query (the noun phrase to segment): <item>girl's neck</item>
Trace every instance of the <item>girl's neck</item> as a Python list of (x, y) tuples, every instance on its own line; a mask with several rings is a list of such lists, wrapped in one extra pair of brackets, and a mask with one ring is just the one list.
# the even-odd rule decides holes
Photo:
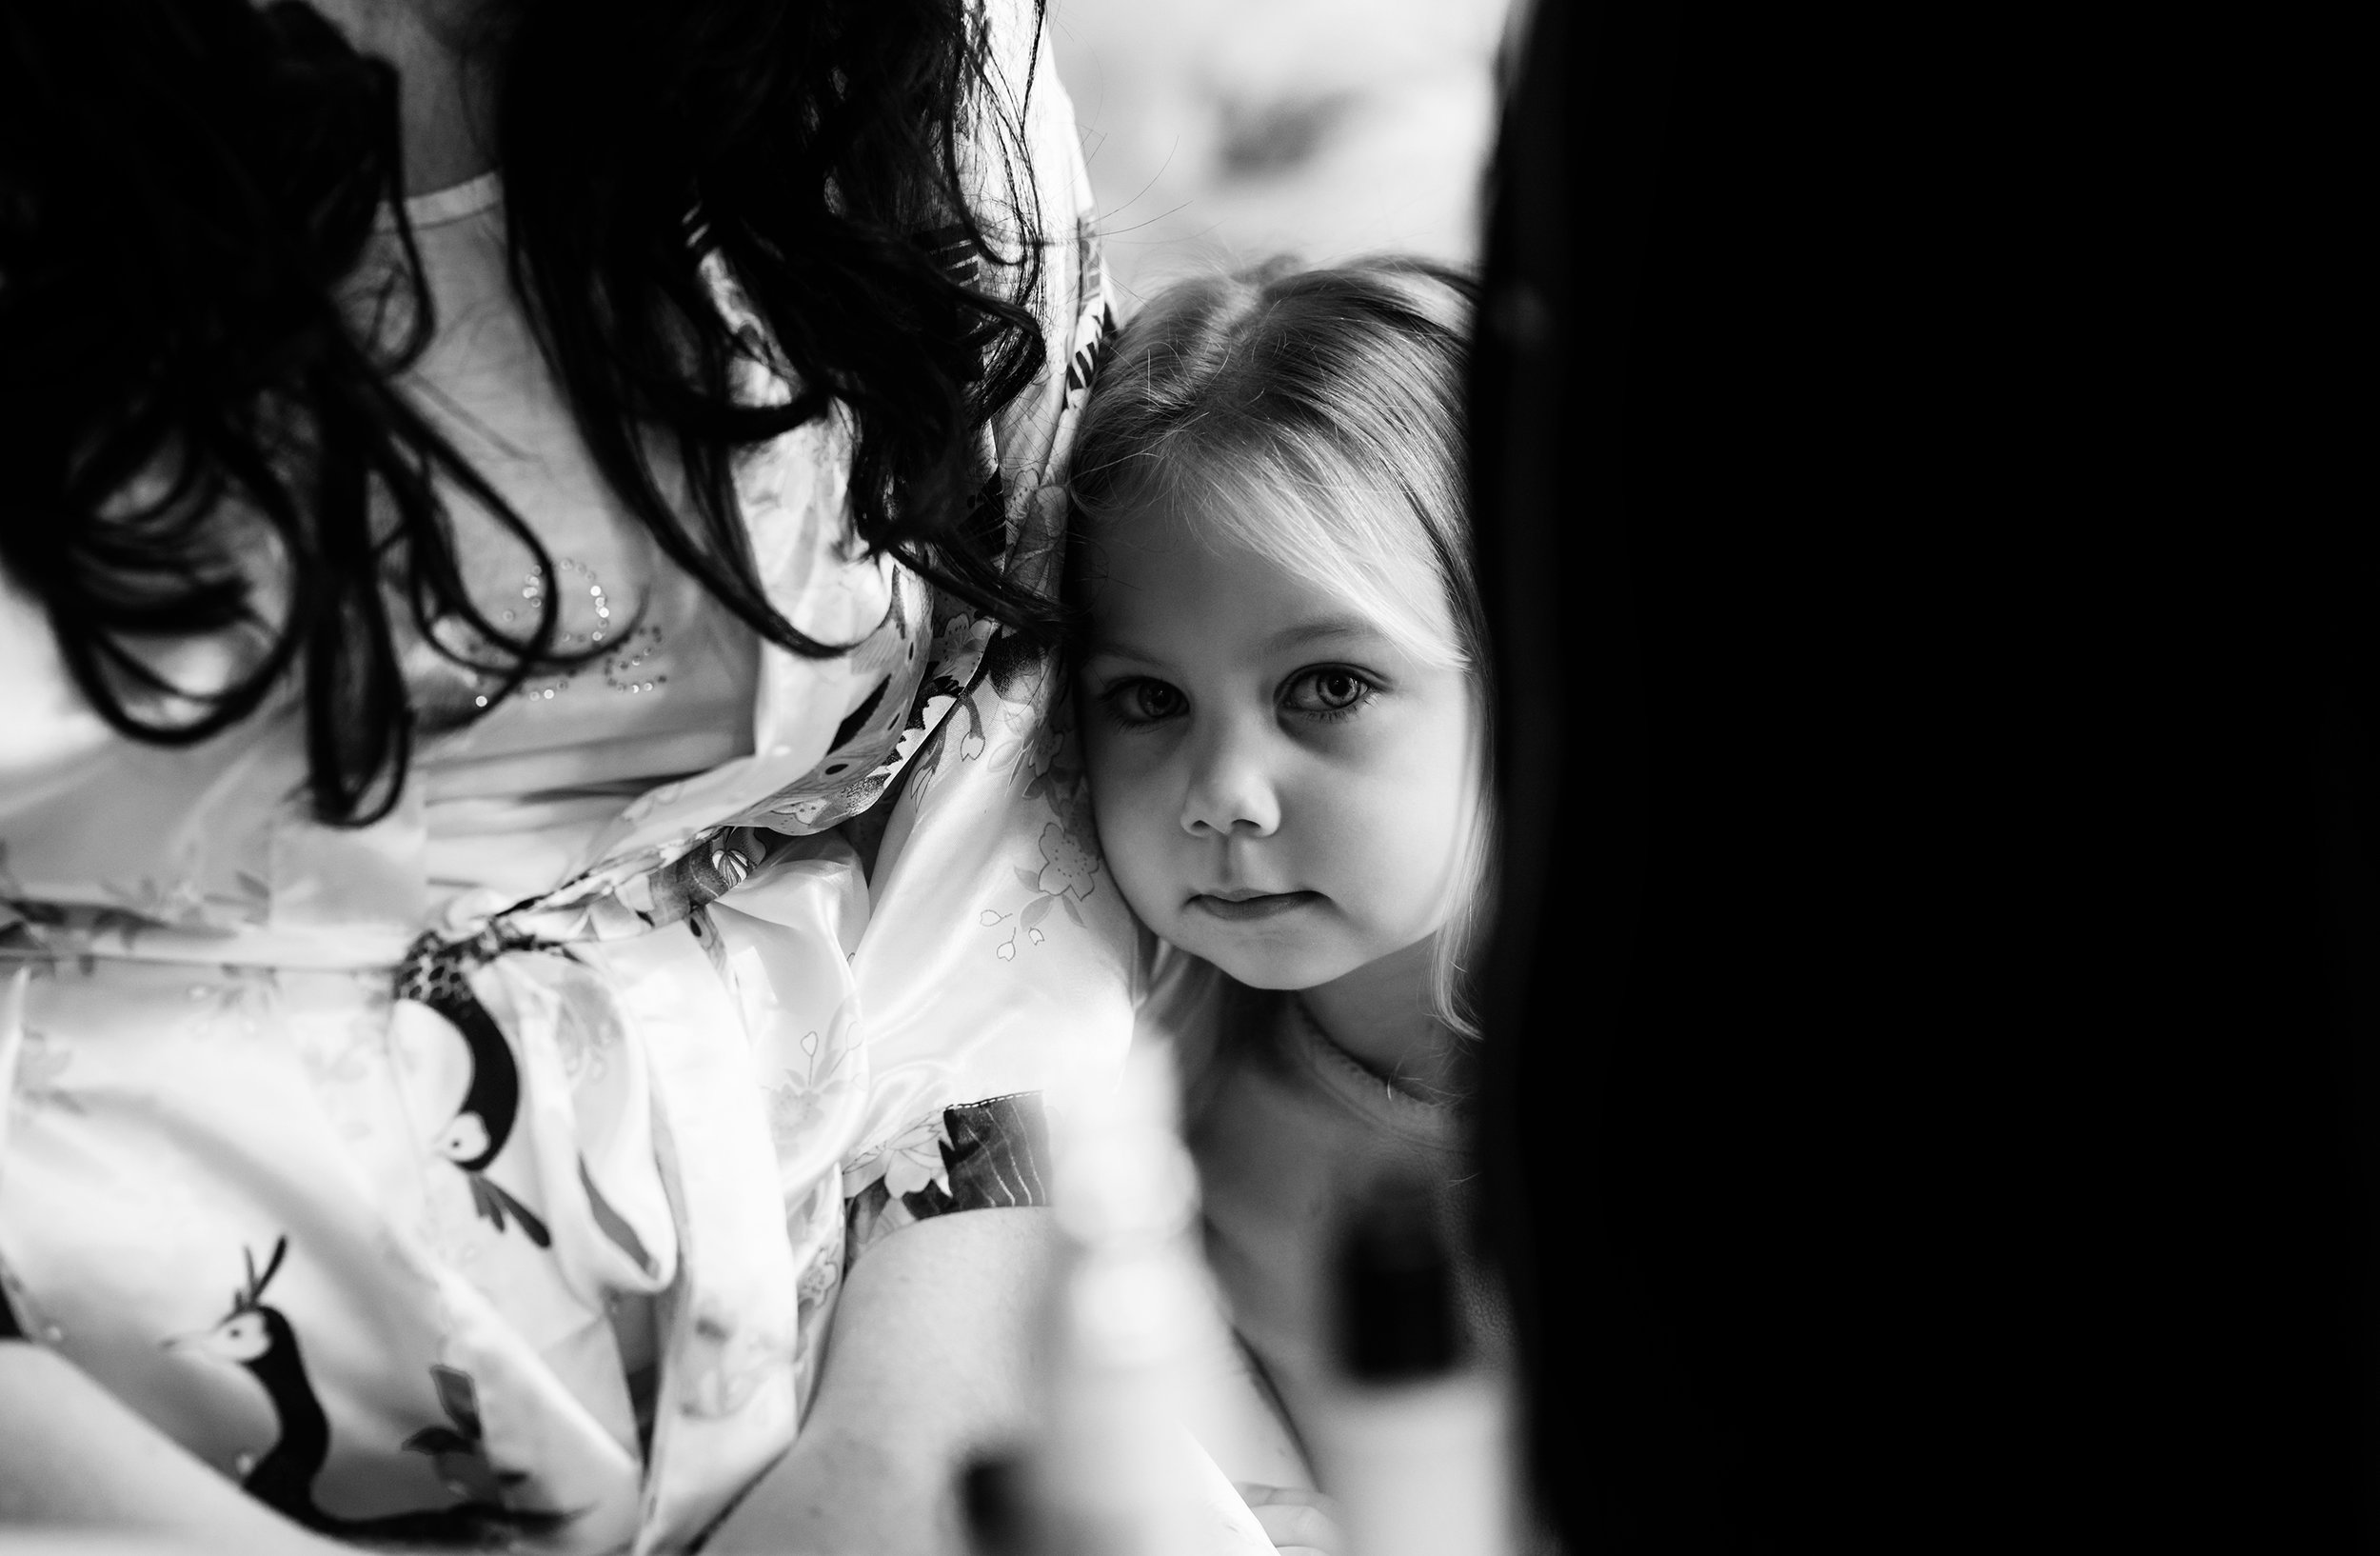
[(1434, 1018), (1431, 1011), (1430, 980), (1435, 954), (1435, 935), (1320, 986), (1304, 990), (1296, 996), (1319, 1027), (1334, 1043), (1378, 1072), (1412, 1083), (1421, 1091), (1442, 1093), (1453, 1088), (1455, 1049), (1453, 1034)]
[(406, 0), (393, 4), (356, 0), (316, 0), (316, 9), (345, 34), (356, 50), (387, 61), (398, 72), (407, 195), (426, 193), (468, 181), (495, 166), (486, 141), (492, 129), (493, 81), (488, 50), (475, 50), (466, 46), (481, 9), (476, 0)]

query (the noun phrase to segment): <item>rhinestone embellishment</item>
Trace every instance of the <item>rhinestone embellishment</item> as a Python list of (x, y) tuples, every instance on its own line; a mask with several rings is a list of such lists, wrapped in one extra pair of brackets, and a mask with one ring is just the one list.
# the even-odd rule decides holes
[[(506, 625), (535, 614), (543, 607), (549, 588), (555, 592), (556, 648), (565, 651), (593, 648), (614, 641), (614, 650), (599, 661), (606, 688), (623, 694), (637, 695), (652, 692), (668, 681), (654, 663), (664, 648), (664, 635), (658, 626), (645, 626), (616, 641), (612, 600), (594, 569), (575, 558), (556, 558), (550, 579), (545, 568), (532, 565), (523, 576), (519, 592), (521, 606), (503, 609), (499, 619)], [(571, 689), (585, 666), (522, 686), (519, 696), (530, 704), (551, 702)], [(482, 709), (488, 707), (495, 677), (483, 676), (473, 703)], [(581, 597), (591, 603), (592, 619), (570, 608)]]

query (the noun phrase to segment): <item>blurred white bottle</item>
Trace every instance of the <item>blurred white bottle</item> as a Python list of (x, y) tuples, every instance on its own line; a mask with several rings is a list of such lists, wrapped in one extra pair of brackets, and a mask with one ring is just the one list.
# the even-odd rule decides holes
[(1270, 1556), (1272, 1545), (1237, 1492), (1183, 1427), (1195, 1357), (1213, 1353), (1223, 1322), (1217, 1295), (1197, 1245), (1197, 1173), (1180, 1136), (1177, 1085), (1170, 1050), (1148, 1044), (1136, 1048), (1112, 1105), (1076, 1122), (1055, 1165), (1054, 1203), (1066, 1246), (1044, 1327), (1046, 1397), (1042, 1434), (1021, 1478), (1035, 1556)]
[(1510, 1556), (1518, 1549), (1509, 1390), (1478, 1358), (1466, 1358), (1456, 1307), (1453, 1260), (1436, 1199), (1427, 1185), (1390, 1178), (1375, 1186), (1350, 1208), (1336, 1266), (1338, 1310), (1336, 1347), (1341, 1375), (1312, 1437), (1319, 1478), (1340, 1507), (1350, 1556)]

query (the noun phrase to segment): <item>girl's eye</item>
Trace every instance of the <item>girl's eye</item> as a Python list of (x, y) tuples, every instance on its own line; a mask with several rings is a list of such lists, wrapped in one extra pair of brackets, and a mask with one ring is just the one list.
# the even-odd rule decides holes
[(1104, 699), (1121, 721), (1129, 725), (1147, 724), (1171, 718), (1182, 711), (1186, 700), (1178, 689), (1163, 682), (1145, 678), (1136, 678), (1111, 689)]
[(1338, 716), (1349, 713), (1373, 695), (1377, 688), (1361, 674), (1342, 667), (1324, 667), (1300, 673), (1290, 685), (1283, 702), (1294, 710), (1325, 716)]

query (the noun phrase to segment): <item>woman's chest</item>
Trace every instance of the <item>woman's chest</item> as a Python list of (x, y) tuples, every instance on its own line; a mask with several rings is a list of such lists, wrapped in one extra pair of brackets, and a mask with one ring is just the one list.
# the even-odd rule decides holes
[[(600, 869), (624, 878), (665, 861), (706, 828), (744, 816), (783, 830), (815, 830), (866, 806), (926, 732), (928, 673), (978, 656), (988, 625), (943, 617), (923, 582), (890, 559), (863, 554), (849, 543), (850, 424), (832, 412), (735, 457), (727, 513), (752, 584), (780, 617), (831, 650), (813, 658), (766, 645), (664, 552), (590, 452), (503, 278), (501, 229), (460, 223), (423, 234), (439, 325), (407, 389), (482, 476), (508, 517), (457, 486), (446, 489), (452, 572), (468, 606), (417, 624), (403, 576), (393, 576), (387, 608), (419, 731), (409, 781), (385, 822), (359, 829), (322, 827), (306, 805), (307, 721), (295, 697), (193, 748), (146, 747), (81, 718), (17, 767), (0, 805), (0, 897), (122, 914), (124, 924), (273, 936), (240, 955), (314, 955), (284, 944), (289, 932), (330, 934), (321, 953), (346, 964), (392, 956), (460, 883), (479, 880), (493, 837), (535, 842), (501, 881), (506, 902)], [(549, 651), (508, 689), (504, 637), (518, 647), (543, 627)], [(651, 471), (665, 490), (679, 481), (666, 449), (651, 449)], [(53, 651), (34, 677), (71, 699)]]
[[(407, 660), (412, 694), (429, 728), (465, 727), (428, 753), (438, 797), (618, 782), (701, 770), (748, 751), (757, 664), (756, 637), (659, 544), (652, 519), (666, 519), (690, 537), (704, 530), (670, 449), (655, 439), (613, 451), (612, 471), (594, 453), (509, 282), (499, 206), (426, 225), (416, 240), (438, 328), (405, 381), (410, 397), (498, 501), (493, 505), (459, 482), (447, 485), (445, 536), (460, 592)], [(647, 516), (624, 492), (645, 486), (666, 509)], [(523, 764), (515, 759), (539, 752), (569, 754), (564, 761)]]

